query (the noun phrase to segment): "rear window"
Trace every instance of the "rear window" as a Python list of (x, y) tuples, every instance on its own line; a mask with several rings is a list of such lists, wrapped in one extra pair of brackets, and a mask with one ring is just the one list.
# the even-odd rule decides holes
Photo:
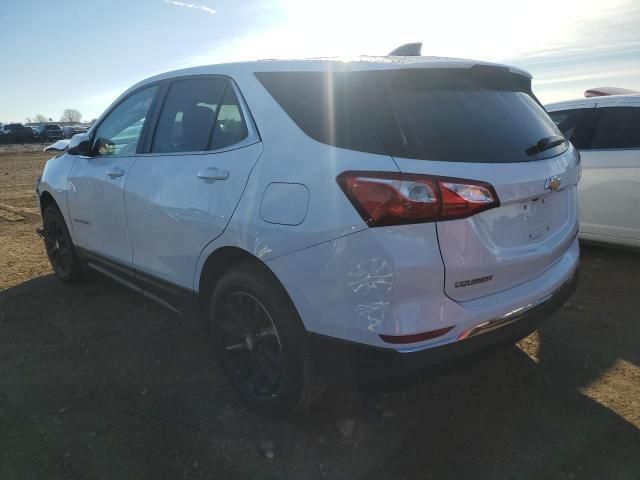
[(46, 130), (57, 131), (61, 130), (60, 126), (56, 125), (45, 125), (45, 128)]
[(470, 69), (416, 69), (349, 72), (269, 72), (255, 73), (258, 79), (298, 126), (308, 135), (321, 142), (344, 148), (399, 157), (454, 162), (499, 163), (530, 161), (558, 154), (568, 147), (555, 148), (534, 156), (527, 155), (526, 151), (542, 139), (562, 134), (532, 95), (529, 79), (500, 68), (475, 67)]

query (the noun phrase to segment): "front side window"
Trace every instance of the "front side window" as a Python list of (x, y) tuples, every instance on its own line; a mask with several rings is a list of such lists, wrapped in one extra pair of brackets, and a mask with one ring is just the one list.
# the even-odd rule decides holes
[(153, 86), (134, 93), (128, 97), (112, 110), (96, 130), (94, 142), (94, 149), (101, 155), (123, 155), (136, 153), (143, 126), (158, 87)]
[(596, 149), (613, 149), (640, 148), (640, 107), (610, 107), (600, 109), (600, 117), (595, 131), (591, 148)]
[(209, 149), (219, 106), (228, 84), (226, 79), (207, 77), (194, 79), (177, 80), (172, 83), (161, 111), (152, 144), (152, 153), (190, 152), (204, 151)]

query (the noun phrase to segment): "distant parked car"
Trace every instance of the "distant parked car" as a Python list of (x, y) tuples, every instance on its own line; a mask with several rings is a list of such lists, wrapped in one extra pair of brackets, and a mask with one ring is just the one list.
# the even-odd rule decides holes
[(37, 136), (42, 140), (47, 140), (45, 141), (54, 140), (58, 140), (64, 138), (63, 130), (59, 125), (55, 124), (44, 124), (37, 127), (38, 128), (38, 132)]
[(32, 129), (23, 125), (19, 123), (14, 123), (10, 124), (7, 124), (2, 127), (3, 136), (3, 141), (8, 143), (15, 142), (21, 142), (30, 141), (34, 139), (34, 133)]
[(87, 128), (83, 126), (79, 125), (75, 125), (73, 126), (66, 126), (62, 128), (62, 133), (63, 131), (64, 138), (70, 138), (79, 133), (85, 133), (87, 130)]
[(592, 241), (631, 246), (640, 246), (640, 190), (640, 95), (617, 95), (613, 96), (594, 97), (553, 104), (546, 107), (551, 117), (563, 134), (580, 152), (582, 157), (583, 175), (578, 187), (578, 196), (581, 215), (580, 238)]

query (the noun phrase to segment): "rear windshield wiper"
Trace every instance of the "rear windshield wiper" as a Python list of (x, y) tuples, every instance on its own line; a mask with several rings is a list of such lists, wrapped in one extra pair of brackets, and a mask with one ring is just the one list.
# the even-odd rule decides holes
[(562, 136), (557, 136), (552, 136), (546, 137), (540, 140), (534, 145), (526, 149), (526, 153), (528, 156), (532, 156), (555, 147), (559, 146), (563, 144), (568, 141)]

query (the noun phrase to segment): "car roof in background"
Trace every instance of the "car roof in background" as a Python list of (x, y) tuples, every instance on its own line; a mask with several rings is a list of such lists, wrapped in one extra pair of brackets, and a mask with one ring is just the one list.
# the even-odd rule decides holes
[(624, 105), (629, 106), (640, 106), (640, 94), (633, 94), (629, 95), (612, 95), (596, 97), (592, 97), (577, 99), (566, 101), (556, 102), (545, 105), (545, 108), (549, 111), (553, 111), (564, 110), (582, 107), (585, 108), (590, 108), (597, 104), (600, 106), (620, 106)]

